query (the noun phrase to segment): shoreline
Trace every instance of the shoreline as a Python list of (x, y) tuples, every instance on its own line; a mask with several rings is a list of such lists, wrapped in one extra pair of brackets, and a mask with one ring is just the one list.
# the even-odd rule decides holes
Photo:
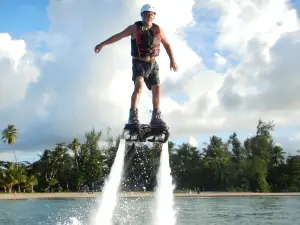
[[(77, 198), (96, 198), (101, 196), (101, 192), (88, 193), (80, 192), (65, 192), (59, 193), (0, 193), (0, 200), (11, 200), (34, 199), (56, 199)], [(277, 196), (275, 197), (284, 196), (300, 196), (300, 192), (291, 192), (269, 193), (265, 193), (243, 192), (200, 192), (199, 194), (195, 192), (189, 193), (178, 193), (174, 192), (174, 197), (195, 197), (199, 198), (204, 197), (211, 197), (209, 198), (218, 197), (246, 197), (269, 196)], [(153, 192), (120, 192), (120, 197), (154, 197), (155, 193)]]

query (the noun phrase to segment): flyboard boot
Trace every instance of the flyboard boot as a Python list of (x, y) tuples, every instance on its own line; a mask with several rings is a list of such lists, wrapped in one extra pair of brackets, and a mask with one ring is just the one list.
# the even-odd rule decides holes
[(156, 128), (158, 127), (165, 128), (167, 127), (166, 124), (161, 117), (161, 111), (157, 109), (154, 109), (152, 112), (152, 117), (150, 123), (151, 128)]
[(165, 143), (168, 139), (169, 137), (169, 133), (168, 128), (165, 122), (162, 118), (161, 115), (161, 111), (158, 109), (154, 109), (152, 112), (152, 117), (150, 122), (151, 134), (153, 137), (152, 139), (148, 139), (148, 141), (153, 142), (161, 142)]
[(132, 139), (133, 136), (139, 136), (140, 131), (140, 122), (138, 118), (138, 109), (136, 108), (130, 108), (129, 113), (129, 117), (127, 125), (126, 123), (124, 129), (124, 133), (127, 132), (128, 132), (129, 138), (124, 138), (128, 141), (138, 141), (138, 139), (139, 137), (134, 138), (136, 139)]
[(139, 126), (140, 124), (138, 117), (138, 109), (136, 108), (130, 108), (129, 115), (128, 124), (131, 124), (133, 126)]

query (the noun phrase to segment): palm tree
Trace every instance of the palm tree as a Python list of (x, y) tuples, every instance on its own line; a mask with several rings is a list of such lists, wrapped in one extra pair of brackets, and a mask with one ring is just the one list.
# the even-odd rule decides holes
[(285, 152), (284, 152), (282, 147), (278, 145), (275, 145), (272, 150), (272, 156), (271, 154), (272, 159), (272, 162), (273, 166), (277, 167), (284, 162), (284, 156)]
[(26, 187), (31, 190), (32, 193), (34, 193), (34, 185), (35, 187), (38, 183), (38, 180), (36, 176), (34, 175), (30, 175), (26, 182)]
[(5, 192), (6, 194), (7, 192), (6, 177), (7, 176), (5, 171), (0, 169), (0, 189), (2, 186), (4, 190)]
[(78, 154), (78, 150), (80, 146), (80, 144), (79, 139), (75, 138), (73, 140), (68, 146), (74, 153), (75, 162), (77, 170), (78, 172), (78, 159), (77, 161)]
[(8, 165), (6, 170), (5, 173), (4, 182), (5, 180), (5, 186), (8, 187), (9, 193), (12, 193), (13, 187), (14, 185), (18, 184), (17, 176), (18, 172), (18, 168), (17, 164), (11, 163), (11, 161)]
[(17, 158), (15, 153), (14, 146), (18, 137), (18, 133), (17, 130), (14, 125), (10, 124), (7, 126), (8, 127), (4, 129), (2, 133), (2, 139), (4, 142), (5, 144), (6, 142), (10, 145), (12, 145), (13, 151), (15, 158), (16, 164), (17, 162)]
[(27, 180), (26, 172), (26, 168), (22, 166), (20, 166), (16, 168), (16, 173), (15, 177), (17, 181), (18, 189), (19, 194), (21, 191), (21, 184), (25, 184)]

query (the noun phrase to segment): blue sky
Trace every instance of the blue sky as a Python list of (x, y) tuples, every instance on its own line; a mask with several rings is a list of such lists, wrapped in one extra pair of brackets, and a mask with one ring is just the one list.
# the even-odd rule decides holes
[[(47, 9), (49, 2), (48, 0), (0, 0), (0, 33), (9, 33), (13, 39), (20, 39), (24, 38), (26, 41), (26, 34), (37, 31), (47, 31), (50, 26), (50, 22), (48, 19)], [(188, 38), (187, 40), (189, 45), (202, 57), (203, 62), (207, 69), (215, 70), (219, 72), (223, 71), (215, 69), (215, 63), (214, 58), (215, 50), (213, 45), (218, 34), (216, 22), (217, 18), (205, 16), (209, 13), (206, 9), (194, 9), (193, 11), (195, 20), (197, 21), (197, 25), (191, 28), (187, 28), (185, 31)], [(238, 133), (239, 137), (244, 137), (248, 136), (250, 132), (242, 132), (233, 128), (231, 132), (225, 132), (217, 131), (214, 133), (203, 133), (195, 138), (198, 139), (200, 146), (205, 140), (205, 142), (209, 141), (209, 137), (214, 134), (222, 137), (226, 139), (235, 131)], [(280, 128), (276, 128), (274, 134), (278, 137), (283, 139), (290, 134), (300, 132), (299, 127), (296, 126), (292, 125)], [(179, 103), (187, 102), (191, 98), (179, 91), (171, 96)], [(228, 58), (230, 53), (226, 51), (219, 51), (217, 52), (224, 56), (234, 65), (239, 62), (229, 58)], [(300, 1), (298, 0), (292, 0), (291, 2), (298, 10), (298, 14), (299, 16)], [(188, 141), (189, 137), (188, 137), (175, 140), (179, 142)], [(253, 124), (253, 127), (251, 133), (254, 133), (257, 124)]]
[[(14, 38), (20, 38), (28, 32), (37, 31), (44, 31), (48, 29), (50, 25), (47, 14), (47, 7), (49, 3), (49, 0), (0, 0), (0, 32), (7, 32)], [(187, 33), (191, 36), (189, 38), (191, 46), (195, 48), (197, 52), (204, 56), (204, 61), (207, 67), (212, 67), (210, 59), (214, 56), (212, 51), (207, 51), (208, 47), (211, 47), (215, 39), (215, 35), (203, 35), (203, 40), (205, 43), (205, 49), (199, 47), (199, 42), (194, 40), (200, 38), (197, 36), (193, 36), (187, 29)], [(213, 25), (217, 20), (213, 18), (207, 18), (206, 14), (202, 13), (206, 10), (200, 9), (194, 9), (194, 14), (195, 20), (200, 21), (205, 21), (205, 23)], [(290, 0), (290, 3), (296, 8), (299, 16), (300, 0)], [(220, 52), (226, 56), (227, 52)]]
[[(49, 3), (49, 0), (0, 0), (0, 32), (7, 32), (15, 39), (22, 38), (24, 34), (36, 31), (47, 31), (50, 25), (47, 13), (47, 7)], [(191, 47), (193, 47), (196, 52), (203, 57), (203, 62), (208, 69), (215, 69), (213, 58), (214, 58), (213, 44), (217, 35), (216, 31), (212, 33), (212, 30), (216, 28), (216, 24), (217, 18), (210, 16), (208, 17), (207, 11), (203, 9), (199, 9), (195, 8), (193, 11), (195, 21), (203, 21), (200, 24), (205, 26), (202, 33), (197, 32), (193, 35), (194, 28), (186, 29), (186, 32), (189, 37), (188, 41)], [(299, 16), (300, 0), (290, 0), (291, 5), (296, 8)], [(181, 102), (188, 99), (184, 96), (180, 96), (177, 94), (173, 98)], [(224, 51), (219, 51), (223, 56), (228, 57), (228, 52)], [(230, 62), (234, 64), (239, 63), (231, 58)], [(208, 32), (204, 31), (207, 29)]]
[(47, 15), (47, 6), (49, 2), (48, 0), (0, 0), (0, 32), (7, 32), (14, 38), (21, 38), (25, 33), (34, 31), (43, 30), (47, 30), (50, 24)]
[[(0, 15), (0, 32), (7, 32), (15, 39), (24, 38), (25, 34), (35, 31), (48, 31), (50, 24), (47, 13), (47, 7), (49, 3), (49, 0), (1, 0)], [(193, 35), (195, 28), (189, 29), (185, 31), (189, 37), (189, 43), (199, 55), (203, 56), (203, 61), (206, 67), (210, 69), (214, 69), (214, 52), (211, 50), (217, 34), (215, 31), (213, 34), (212, 30), (215, 26), (216, 18), (207, 18), (206, 14), (202, 13), (206, 10), (200, 9), (193, 9), (194, 15), (196, 21), (203, 21), (198, 25), (202, 24), (205, 25), (209, 32), (200, 32), (200, 38), (198, 32)], [(178, 96), (178, 94), (173, 96), (177, 100), (182, 101), (186, 100), (185, 96)], [(227, 51), (219, 51), (224, 56), (228, 56)]]

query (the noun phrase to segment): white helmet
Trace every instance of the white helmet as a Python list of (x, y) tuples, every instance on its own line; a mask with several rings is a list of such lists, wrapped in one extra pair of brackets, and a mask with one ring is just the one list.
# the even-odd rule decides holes
[(141, 16), (143, 12), (148, 11), (154, 12), (156, 15), (156, 10), (154, 6), (150, 4), (146, 4), (142, 6), (141, 11)]

